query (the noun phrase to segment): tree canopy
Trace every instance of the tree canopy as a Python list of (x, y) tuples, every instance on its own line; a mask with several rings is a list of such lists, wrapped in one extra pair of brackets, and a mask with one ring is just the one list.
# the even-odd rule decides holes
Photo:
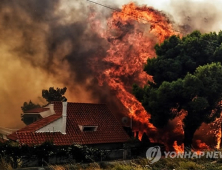
[[(42, 96), (47, 102), (58, 101), (65, 101), (67, 100), (65, 96), (64, 95), (67, 89), (66, 87), (59, 89), (61, 88), (58, 88), (54, 89), (54, 87), (50, 87), (49, 90), (47, 90), (43, 89), (42, 92)], [(28, 102), (24, 102), (22, 107), (21, 105), (21, 107), (22, 111), (25, 112), (32, 109), (40, 107), (42, 107), (38, 104), (33, 103), (31, 100)]]
[[(50, 87), (49, 90), (42, 89), (42, 97), (49, 103), (55, 101), (67, 101), (66, 97), (64, 95), (67, 89), (66, 87), (59, 89), (61, 88), (58, 88), (54, 89), (54, 87)], [(21, 120), (27, 125), (33, 123), (33, 121), (35, 121), (41, 117), (37, 117), (39, 116), (33, 115), (36, 117), (30, 116), (28, 116), (25, 114), (24, 113), (29, 110), (40, 107), (42, 107), (38, 104), (33, 103), (31, 100), (28, 102), (24, 102), (23, 106), (21, 108), (23, 112), (21, 115)]]
[(50, 87), (49, 90), (47, 90), (43, 89), (42, 92), (42, 97), (46, 99), (46, 101), (50, 103), (50, 102), (55, 101), (65, 101), (67, 100), (65, 96), (64, 95), (67, 89), (66, 87), (59, 89), (61, 88), (58, 88), (54, 89), (54, 87)]
[(144, 69), (147, 73), (153, 76), (154, 82), (150, 82), (142, 88), (136, 85), (133, 86), (133, 92), (137, 98), (142, 103), (144, 107), (151, 115), (150, 122), (159, 128), (163, 128), (167, 124), (169, 119), (172, 119), (179, 115), (180, 111), (185, 110), (187, 114), (184, 119), (184, 142), (185, 146), (191, 146), (193, 136), (195, 132), (203, 122), (208, 123), (216, 119), (215, 118), (220, 116), (221, 108), (220, 103), (222, 95), (222, 68), (221, 64), (222, 60), (222, 32), (217, 33), (202, 34), (198, 31), (196, 31), (182, 38), (176, 36), (172, 36), (161, 44), (155, 46), (156, 53), (157, 57), (150, 59), (148, 59)]
[(21, 107), (22, 111), (25, 112), (32, 109), (40, 107), (42, 107), (38, 104), (33, 103), (31, 100), (28, 102), (24, 102), (22, 107), (21, 105)]
[[(38, 104), (33, 103), (31, 100), (28, 102), (24, 102), (22, 107), (21, 108), (23, 112), (24, 113), (27, 111), (32, 109), (42, 107)], [(33, 122), (32, 118), (31, 120), (30, 117), (26, 117), (24, 116), (25, 114), (21, 114), (21, 120), (27, 125), (28, 125)]]

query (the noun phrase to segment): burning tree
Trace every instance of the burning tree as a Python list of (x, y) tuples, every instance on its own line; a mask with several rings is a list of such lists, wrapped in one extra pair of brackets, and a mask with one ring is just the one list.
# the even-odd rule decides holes
[(222, 60), (222, 32), (217, 33), (202, 34), (198, 31), (196, 31), (182, 38), (178, 36), (172, 36), (161, 44), (155, 46), (157, 57), (147, 60), (144, 70), (148, 74), (153, 75), (153, 82), (149, 81), (148, 84), (141, 88), (137, 85), (133, 85), (133, 92), (138, 100), (141, 102), (144, 107), (151, 115), (150, 122), (154, 124), (157, 128), (164, 128), (170, 119), (173, 119), (183, 113), (187, 113), (183, 120), (184, 140), (184, 146), (187, 148), (191, 148), (193, 136), (195, 132), (203, 122), (209, 123), (215, 120), (215, 118), (220, 116), (221, 110), (222, 82), (222, 67), (220, 63)]

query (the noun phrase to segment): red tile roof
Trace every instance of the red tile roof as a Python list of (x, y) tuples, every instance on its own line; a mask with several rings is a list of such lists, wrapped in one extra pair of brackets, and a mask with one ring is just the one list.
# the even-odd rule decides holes
[(34, 132), (39, 129), (47, 125), (60, 118), (62, 114), (62, 103), (61, 102), (54, 105), (54, 109), (56, 114), (52, 115), (49, 116), (43, 119), (38, 120), (35, 122), (27, 126), (26, 126), (23, 128), (7, 136), (8, 138), (12, 140), (16, 140), (18, 139), (16, 133), (21, 132)]
[(39, 107), (41, 108), (36, 108), (23, 112), (26, 113), (38, 113), (49, 110), (49, 108), (43, 108)]
[[(16, 140), (18, 139), (20, 143), (33, 144), (39, 144), (47, 140), (52, 140), (57, 145), (70, 145), (75, 143), (78, 144), (90, 144), (109, 143), (126, 142), (129, 138), (125, 131), (123, 129), (121, 125), (114, 116), (105, 104), (98, 104), (76, 103), (67, 103), (67, 116), (66, 133), (65, 135), (59, 132), (54, 132), (52, 133), (48, 132), (38, 133), (34, 133), (35, 131), (48, 124), (56, 120), (61, 117), (62, 111), (62, 102), (54, 102), (54, 109), (56, 114), (40, 120), (33, 123), (18, 131), (8, 136), (9, 139)], [(99, 125), (96, 131), (81, 132), (78, 125)]]

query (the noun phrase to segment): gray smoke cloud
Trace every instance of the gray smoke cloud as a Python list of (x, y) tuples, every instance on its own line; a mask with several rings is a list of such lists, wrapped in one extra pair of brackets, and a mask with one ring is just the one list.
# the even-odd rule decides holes
[(221, 20), (222, 12), (220, 8), (222, 4), (222, 2), (220, 1), (210, 1), (206, 0), (202, 1), (183, 1), (179, 2), (175, 0), (172, 0), (170, 4), (172, 5), (172, 9), (169, 11), (172, 13), (175, 23), (180, 26), (179, 27), (181, 31), (182, 32), (186, 34), (191, 32), (194, 30), (199, 30), (204, 33), (211, 32), (215, 31), (216, 32), (220, 31), (222, 28), (222, 18)]
[(98, 102), (109, 97), (109, 92), (108, 87), (100, 88), (89, 66), (90, 58), (96, 56), (100, 58), (104, 56), (108, 47), (108, 43), (91, 30), (89, 23), (89, 18), (96, 10), (97, 14), (94, 16), (103, 21), (110, 13), (98, 7), (91, 7), (90, 3), (79, 1), (72, 2), (68, 0), (50, 0), (40, 1), (36, 0), (10, 1), (4, 0), (0, 2), (0, 49), (1, 53), (0, 72), (1, 79), (0, 82), (1, 86), (0, 91), (0, 115), (2, 119), (0, 121), (0, 126), (8, 126), (19, 127), (23, 125), (20, 119), (21, 107), (23, 102), (31, 100), (42, 104), (42, 98), (38, 99), (41, 95), (41, 90), (51, 86), (58, 87), (68, 87), (68, 91), (66, 95), (69, 101), (88, 102)]

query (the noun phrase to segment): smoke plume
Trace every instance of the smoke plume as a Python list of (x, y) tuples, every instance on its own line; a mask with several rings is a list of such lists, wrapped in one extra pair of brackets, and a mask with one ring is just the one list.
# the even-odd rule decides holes
[(108, 47), (107, 42), (89, 29), (89, 16), (98, 11), (98, 15), (104, 16), (100, 20), (106, 19), (107, 12), (96, 7), (91, 8), (89, 4), (79, 1), (71, 2), (67, 0), (63, 1), (56, 0), (52, 1), (51, 0), (41, 1), (35, 0), (13, 1), (4, 0), (0, 2), (0, 49), (1, 53), (0, 72), (1, 77), (0, 82), (1, 86), (0, 91), (0, 114), (2, 118), (0, 121), (0, 126), (7, 126), (16, 128), (24, 125), (20, 120), (21, 107), (24, 102), (30, 100), (41, 104), (45, 103), (41, 96), (41, 90), (46, 89), (51, 86), (58, 87), (68, 86), (68, 91), (66, 95), (69, 101), (86, 102), (99, 102), (109, 94), (107, 88), (100, 89), (89, 67), (89, 59), (95, 56), (100, 57), (104, 56)]

